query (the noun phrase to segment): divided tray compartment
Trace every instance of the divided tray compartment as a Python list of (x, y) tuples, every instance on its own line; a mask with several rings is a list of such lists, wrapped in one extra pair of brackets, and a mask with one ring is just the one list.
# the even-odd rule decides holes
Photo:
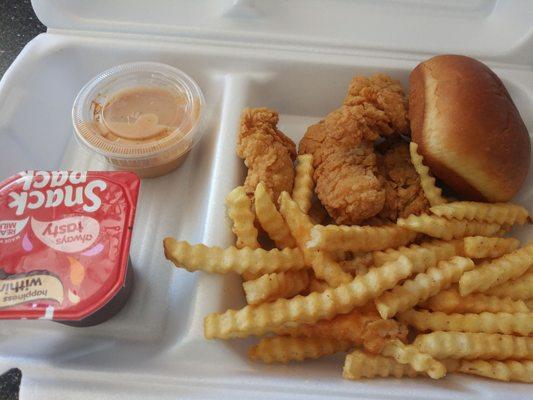
[[(523, 398), (530, 392), (527, 385), (501, 383), (460, 375), (436, 382), (426, 378), (399, 380), (394, 379), (347, 382), (341, 378), (343, 357), (339, 355), (301, 364), (265, 365), (249, 362), (246, 357), (247, 346), (257, 340), (206, 341), (203, 337), (203, 319), (208, 313), (244, 306), (244, 300), (239, 278), (232, 275), (222, 276), (188, 272), (174, 268), (163, 256), (162, 239), (166, 236), (208, 245), (227, 246), (234, 242), (224, 204), (225, 195), (244, 180), (245, 168), (235, 151), (239, 119), (242, 108), (265, 106), (280, 111), (280, 129), (298, 143), (306, 128), (340, 104), (352, 75), (386, 73), (401, 81), (406, 90), (409, 71), (421, 60), (413, 59), (373, 58), (351, 55), (333, 55), (197, 45), (47, 33), (31, 42), (4, 77), (0, 93), (0, 172), (3, 177), (24, 169), (106, 169), (79, 147), (73, 138), (70, 113), (73, 100), (79, 90), (91, 77), (111, 66), (127, 62), (147, 60), (166, 63), (181, 69), (198, 82), (205, 94), (209, 117), (206, 135), (179, 169), (160, 178), (143, 179), (130, 254), (135, 273), (135, 289), (125, 309), (106, 323), (89, 328), (74, 328), (47, 321), (0, 321), (0, 368), (20, 367), (24, 375), (21, 398), (92, 398), (112, 394), (118, 398), (232, 397), (277, 398), (351, 397), (368, 398), (428, 398), (451, 399), (493, 396)], [(533, 72), (526, 68), (492, 65), (506, 84), (529, 129), (533, 132)], [(530, 209), (533, 199), (533, 176), (531, 172), (517, 201)], [(532, 238), (532, 228), (525, 227), (521, 239)]]

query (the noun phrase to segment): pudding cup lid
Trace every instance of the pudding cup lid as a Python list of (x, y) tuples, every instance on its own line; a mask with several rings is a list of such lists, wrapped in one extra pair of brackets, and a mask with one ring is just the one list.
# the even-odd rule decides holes
[(140, 179), (132, 172), (38, 171), (23, 171), (0, 183), (0, 295), (0, 319), (49, 319), (59, 321), (80, 321), (97, 312), (113, 300), (125, 285), (127, 275), (129, 250), (140, 183)]

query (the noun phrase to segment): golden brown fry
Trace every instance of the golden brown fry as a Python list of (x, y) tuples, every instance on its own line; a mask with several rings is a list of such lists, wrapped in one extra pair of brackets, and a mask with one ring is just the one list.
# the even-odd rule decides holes
[(446, 203), (446, 201), (442, 195), (442, 190), (436, 186), (436, 181), (430, 174), (429, 168), (423, 164), (423, 158), (418, 152), (418, 145), (414, 142), (410, 142), (410, 149), (411, 161), (417, 172), (420, 177), (420, 182), (425, 195), (429, 202), (432, 207), (437, 205)]
[(384, 343), (386, 340), (396, 338), (406, 341), (407, 335), (407, 327), (394, 320), (383, 320), (379, 315), (375, 309), (356, 309), (347, 314), (338, 315), (330, 320), (321, 320), (314, 324), (302, 324), (291, 327), (282, 327), (274, 332), (280, 335), (288, 335), (294, 337), (311, 337), (348, 340), (357, 345), (364, 345), (368, 343), (372, 345), (377, 345), (376, 340), (377, 339)]
[(309, 276), (306, 270), (290, 271), (276, 273), (266, 274), (254, 280), (242, 283), (248, 305), (249, 304), (257, 304), (272, 301), (278, 298), (290, 298), (300, 293), (308, 287), (309, 281)]
[(459, 291), (463, 297), (473, 292), (484, 292), (491, 288), (523, 275), (533, 264), (533, 242), (511, 253), (490, 261), (484, 262), (474, 270), (466, 273), (462, 276), (459, 282)]
[(510, 203), (485, 203), (469, 201), (458, 201), (450, 203), (438, 205), (431, 207), (430, 211), (434, 214), (442, 217), (459, 219), (474, 220), (482, 222), (487, 222), (496, 223), (501, 225), (506, 224), (512, 225), (517, 224), (522, 225), (528, 220), (528, 212), (524, 207)]
[(370, 268), (374, 266), (373, 258), (371, 253), (367, 253), (365, 254), (356, 256), (350, 260), (341, 261), (340, 264), (344, 271), (353, 273), (355, 275), (361, 275), (367, 273)]
[(309, 287), (308, 285), (308, 291), (309, 293), (314, 292), (318, 292), (320, 293), (326, 290), (331, 288), (326, 282), (319, 279), (314, 276), (310, 279)]
[(533, 271), (527, 272), (517, 278), (508, 281), (500, 285), (493, 287), (485, 292), (485, 294), (490, 295), (501, 297), (509, 297), (516, 300), (522, 299), (524, 300), (533, 298)]
[(254, 202), (257, 218), (263, 229), (274, 242), (279, 249), (296, 247), (296, 243), (294, 239), (291, 235), (290, 231), (267, 191), (262, 183), (259, 183), (254, 194)]
[(297, 156), (296, 172), (292, 196), (294, 200), (305, 214), (308, 214), (311, 206), (314, 184), (313, 175), (314, 171), (313, 162), (313, 157), (310, 153)]
[(355, 349), (355, 351), (346, 356), (343, 372), (343, 377), (346, 379), (358, 380), (363, 378), (388, 377), (392, 376), (396, 378), (406, 377), (415, 377), (418, 373), (409, 365), (401, 364), (392, 358), (380, 355), (368, 354)]
[(533, 383), (533, 361), (526, 361), (508, 360), (502, 361), (488, 360), (472, 360), (474, 361), (462, 360), (459, 365), (458, 372), (475, 375), (497, 380), (506, 381), (516, 381), (520, 382)]
[(254, 306), (247, 306), (239, 310), (228, 310), (221, 314), (211, 314), (206, 317), (204, 323), (204, 334), (207, 339), (218, 338), (245, 337), (251, 335), (261, 335), (279, 328), (289, 323), (314, 323), (323, 319), (330, 319), (339, 314), (345, 314), (357, 307), (365, 304), (385, 291), (395, 286), (398, 282), (411, 274), (412, 264), (406, 257), (402, 257), (395, 261), (378, 268), (374, 268), (364, 275), (356, 278), (348, 284), (344, 284), (334, 289), (328, 289), (321, 293), (314, 292), (306, 296), (297, 296), (289, 300), (285, 299), (279, 299), (272, 303), (265, 303)]
[(317, 249), (331, 251), (342, 250), (356, 252), (366, 252), (376, 250), (380, 250), (404, 245), (413, 241), (417, 235), (409, 230), (395, 225), (387, 225), (378, 227), (372, 226), (358, 226), (316, 225), (312, 227), (310, 237), (305, 246), (310, 249)]
[(214, 273), (222, 273), (235, 272), (241, 274), (248, 272), (253, 274), (279, 272), (291, 270), (298, 270), (307, 268), (302, 253), (299, 249), (270, 250), (258, 249), (253, 250), (247, 247), (242, 249), (231, 247), (224, 249), (217, 247), (209, 247), (202, 244), (192, 245), (185, 241), (177, 241), (172, 238), (164, 238), (165, 257), (177, 266), (192, 272), (199, 270)]
[(340, 262), (345, 261), (352, 258), (351, 254), (350, 252), (342, 251), (338, 250), (340, 251), (329, 252), (329, 253), (335, 261)]
[(500, 230), (500, 225), (492, 223), (452, 219), (448, 219), (432, 215), (423, 214), (418, 216), (412, 215), (406, 218), (399, 218), (396, 223), (402, 227), (407, 228), (413, 231), (426, 234), (433, 237), (448, 240), (455, 238), (461, 238), (467, 236), (481, 235), (484, 236), (491, 236)]
[(329, 286), (334, 287), (350, 282), (353, 278), (352, 275), (344, 271), (328, 252), (318, 251), (313, 251), (309, 252), (304, 250), (304, 255), (310, 255), (306, 259), (311, 265), (317, 277), (326, 281)]
[(302, 251), (306, 261), (313, 269), (316, 277), (325, 281), (332, 287), (336, 287), (342, 284), (348, 283), (353, 279), (351, 275), (342, 270), (339, 264), (335, 261), (331, 255), (325, 252), (316, 250), (309, 250), (305, 248), (305, 242), (308, 240), (310, 231), (313, 226), (309, 218), (290, 197), (287, 192), (283, 192), (280, 197), (280, 210), (292, 234)]
[(496, 313), (500, 312), (511, 313), (528, 312), (529, 309), (523, 300), (513, 300), (509, 297), (502, 298), (494, 296), (490, 296), (480, 293), (471, 294), (463, 297), (458, 292), (457, 288), (447, 290), (443, 290), (423, 303), (419, 304), (420, 307), (434, 311), (440, 311), (446, 313), (474, 313), (489, 312)]
[(255, 249), (259, 247), (259, 244), (257, 240), (258, 232), (254, 225), (255, 216), (252, 210), (251, 201), (246, 192), (243, 186), (238, 186), (229, 193), (226, 198), (226, 203), (228, 215), (233, 223), (232, 230), (237, 238), (236, 247), (239, 248), (248, 247)]
[(478, 259), (485, 258), (497, 258), (516, 250), (520, 245), (520, 240), (513, 238), (502, 238), (478, 236), (464, 237), (464, 248), (465, 256)]
[(494, 359), (498, 360), (507, 359), (520, 359), (533, 360), (533, 338), (499, 334), (477, 333), (449, 332), (437, 331), (432, 333), (420, 335), (415, 339), (414, 344), (421, 351), (439, 359), (444, 359), (448, 358), (457, 359)]
[(474, 268), (475, 266), (471, 259), (460, 257), (454, 257), (449, 260), (439, 262), (437, 266), (430, 268), (424, 273), (419, 273), (415, 278), (406, 280), (402, 285), (384, 293), (375, 300), (376, 306), (383, 319), (391, 318), (399, 312), (405, 311), (433, 296), (443, 289), (447, 288), (453, 283), (458, 281), (463, 272)]
[(421, 352), (414, 345), (407, 345), (396, 339), (394, 340), (390, 340), (382, 349), (382, 355), (395, 359), (398, 363), (410, 365), (415, 371), (426, 373), (433, 379), (440, 379), (446, 375), (446, 369), (444, 365), (429, 355)]
[(261, 272), (256, 272), (244, 271), (244, 272), (240, 274), (244, 282), (249, 281), (251, 281), (259, 278), (265, 274)]
[(399, 320), (412, 326), (421, 331), (441, 331), (474, 332), (512, 334), (527, 336), (533, 331), (533, 313), (495, 313), (483, 312), (479, 314), (468, 313), (466, 314), (446, 314), (442, 312), (435, 312), (409, 310), (398, 315)]
[(250, 359), (267, 363), (287, 363), (291, 361), (301, 361), (305, 359), (316, 359), (321, 357), (339, 352), (347, 352), (353, 345), (350, 341), (344, 340), (317, 338), (300, 338), (280, 336), (275, 337), (267, 338), (262, 339), (258, 344), (250, 348), (248, 354)]
[(513, 227), (509, 225), (502, 225), (498, 231), (492, 236), (497, 237), (503, 237), (511, 231)]
[(454, 256), (463, 256), (463, 241), (459, 239), (448, 242), (436, 240), (419, 244), (414, 244), (407, 247), (403, 246), (397, 249), (390, 249), (383, 251), (376, 251), (372, 253), (373, 261), (375, 266), (380, 266), (387, 262), (395, 260), (400, 256), (404, 255), (412, 261), (415, 273), (425, 272), (428, 268), (435, 267), (439, 261), (446, 260)]

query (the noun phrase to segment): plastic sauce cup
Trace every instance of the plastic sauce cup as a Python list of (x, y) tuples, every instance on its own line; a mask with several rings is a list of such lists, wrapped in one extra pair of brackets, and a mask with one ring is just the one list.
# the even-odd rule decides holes
[(179, 166), (204, 132), (205, 100), (201, 90), (195, 81), (179, 69), (164, 64), (148, 62), (136, 62), (117, 66), (100, 73), (83, 87), (75, 99), (72, 111), (72, 118), (75, 135), (82, 147), (101, 158), (115, 169), (135, 172), (142, 177), (154, 177), (166, 174)]

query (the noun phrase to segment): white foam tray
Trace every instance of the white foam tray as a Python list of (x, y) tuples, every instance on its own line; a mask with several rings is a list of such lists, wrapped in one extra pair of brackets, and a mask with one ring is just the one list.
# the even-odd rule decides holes
[[(398, 380), (392, 379), (355, 382), (343, 381), (341, 377), (343, 358), (339, 356), (289, 366), (266, 366), (246, 360), (246, 348), (253, 340), (223, 342), (203, 340), (203, 316), (209, 313), (243, 305), (243, 295), (237, 278), (192, 274), (174, 268), (163, 258), (162, 237), (170, 236), (196, 243), (225, 246), (233, 240), (224, 207), (224, 196), (235, 186), (242, 182), (245, 172), (242, 161), (235, 156), (236, 135), (240, 111), (246, 106), (267, 106), (280, 111), (280, 128), (297, 142), (308, 125), (339, 105), (352, 75), (384, 72), (401, 81), (406, 89), (409, 72), (424, 56), (411, 53), (395, 56), (359, 55), (355, 52), (315, 52), (257, 46), (215, 46), (207, 41), (197, 42), (123, 35), (113, 39), (110, 35), (62, 30), (51, 30), (31, 41), (0, 82), (0, 174), (2, 178), (23, 169), (106, 169), (77, 146), (72, 135), (70, 112), (73, 99), (82, 85), (99, 72), (114, 65), (132, 61), (157, 61), (179, 67), (198, 81), (206, 94), (209, 116), (208, 133), (180, 169), (163, 177), (143, 181), (131, 249), (131, 257), (136, 276), (134, 292), (125, 309), (110, 321), (92, 328), (74, 328), (47, 321), (0, 321), (0, 370), (17, 366), (23, 370), (22, 399), (60, 399), (233, 398), (237, 396), (248, 398), (394, 398), (401, 399), (526, 398), (531, 392), (527, 385), (500, 383), (459, 375), (435, 382), (425, 378)], [(489, 63), (506, 84), (529, 129), (533, 133), (533, 73), (530, 66), (506, 63)], [(532, 212), (533, 176), (531, 172), (518, 200)], [(533, 237), (532, 228), (521, 236)]]

